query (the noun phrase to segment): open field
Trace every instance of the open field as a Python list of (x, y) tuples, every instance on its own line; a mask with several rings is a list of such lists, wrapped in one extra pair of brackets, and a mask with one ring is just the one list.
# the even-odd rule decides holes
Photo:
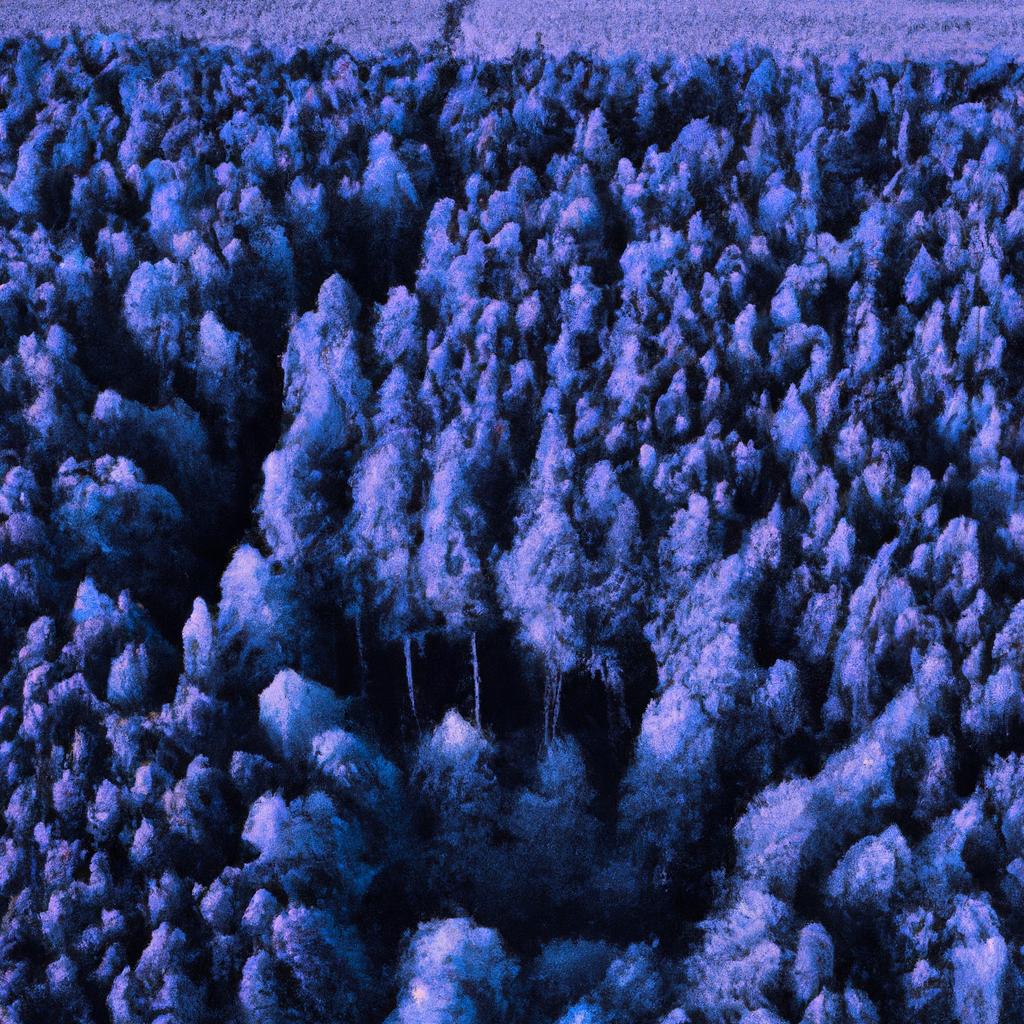
[(179, 31), (209, 42), (243, 44), (256, 39), (275, 46), (297, 45), (336, 34), (357, 50), (378, 50), (408, 41), (421, 46), (440, 35), (442, 22), (439, 0), (377, 0), (372, 4), (333, 0), (230, 0), (140, 0), (130, 4), (119, 0), (85, 0), (79, 4), (60, 0), (25, 0), (19, 3), (3, 0), (0, 34), (11, 35), (34, 30), (44, 34), (62, 34), (77, 26), (87, 30), (122, 31), (147, 36)]
[(675, 0), (567, 0), (557, 4), (512, 5), (503, 0), (477, 0), (462, 22), (467, 50), (495, 57), (511, 51), (518, 42), (531, 43), (539, 30), (545, 45), (558, 53), (573, 48), (592, 49), (605, 54), (632, 48), (651, 56), (658, 52), (719, 52), (737, 39), (767, 45), (785, 55), (799, 55), (805, 48), (828, 55), (844, 55), (851, 46), (868, 58), (932, 57), (975, 58), (999, 45), (1016, 53), (1024, 52), (1024, 4), (940, 2), (892, 3), (881, 0), (855, 0), (849, 3), (823, 3), (819, 0), (778, 0), (770, 5), (756, 0), (725, 0), (715, 3)]
[[(1024, 4), (941, 0), (907, 3), (862, 0), (841, 4), (807, 0), (778, 0), (770, 5), (750, 0), (721, 0), (715, 4), (690, 0), (565, 0), (559, 4), (509, 3), (505, 0), (476, 0), (465, 6), (458, 50), (490, 57), (508, 54), (518, 43), (531, 44), (539, 31), (546, 47), (560, 53), (573, 48), (609, 53), (631, 49), (650, 54), (661, 52), (716, 52), (740, 38), (770, 46), (785, 55), (797, 55), (807, 48), (832, 57), (856, 48), (864, 57), (886, 59), (901, 57), (975, 59), (997, 46), (1015, 54), (1024, 52)], [(175, 30), (215, 42), (245, 43), (255, 37), (271, 45), (286, 46), (335, 35), (359, 50), (373, 50), (408, 40), (419, 46), (442, 36), (444, 4), (438, 0), (380, 0), (372, 5), (343, 0), (289, 0), (285, 3), (268, 3), (263, 0), (183, 0), (140, 0), (131, 4), (110, 0), (88, 0), (74, 4), (58, 0), (5, 0), (1, 33), (10, 35), (34, 29), (45, 34), (66, 32), (73, 27), (127, 31), (149, 36)]]

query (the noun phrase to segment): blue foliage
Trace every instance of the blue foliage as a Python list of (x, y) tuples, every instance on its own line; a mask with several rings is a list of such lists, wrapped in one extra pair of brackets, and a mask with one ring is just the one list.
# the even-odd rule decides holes
[(13, 1024), (242, 1024), (387, 1020), (392, 1024), (798, 1024), (992, 1024), (1024, 1015), (1024, 769), (1024, 573), (1021, 255), (1024, 231), (1020, 67), (997, 53), (980, 66), (797, 62), (739, 44), (713, 59), (554, 57), (538, 45), (495, 63), (406, 48), (358, 59), (334, 42), (286, 52), (78, 34), (5, 41), (0, 54), (0, 1018)]

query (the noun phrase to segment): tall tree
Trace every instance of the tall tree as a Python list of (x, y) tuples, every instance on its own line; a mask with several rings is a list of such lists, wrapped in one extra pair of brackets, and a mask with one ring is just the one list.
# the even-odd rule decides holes
[(353, 505), (345, 530), (344, 572), (365, 579), (368, 593), (356, 593), (354, 615), (372, 612), (381, 640), (402, 640), (411, 713), (418, 724), (412, 668), (411, 639), (426, 626), (414, 560), (421, 484), (421, 438), (416, 423), (410, 377), (400, 364), (391, 372), (381, 388), (377, 412), (373, 419), (373, 442), (354, 472)]
[(516, 535), (511, 549), (501, 557), (497, 565), (501, 600), (506, 612), (517, 625), (520, 641), (541, 659), (545, 675), (544, 729), (545, 743), (555, 736), (560, 708), (562, 677), (577, 667), (585, 650), (583, 585), (585, 577), (585, 558), (571, 515), (572, 470), (574, 461), (561, 418), (556, 411), (547, 413), (529, 481), (521, 499), (521, 511), (516, 518)]

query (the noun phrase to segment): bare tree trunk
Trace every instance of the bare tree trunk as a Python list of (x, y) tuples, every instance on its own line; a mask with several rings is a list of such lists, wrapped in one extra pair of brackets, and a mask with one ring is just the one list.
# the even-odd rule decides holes
[(622, 673), (615, 655), (610, 653), (600, 657), (594, 667), (594, 673), (602, 682), (606, 698), (606, 708), (609, 732), (612, 737), (619, 735), (623, 729), (628, 728), (628, 715), (625, 702)]
[(477, 644), (476, 631), (471, 631), (471, 651), (473, 672), (474, 690), (474, 701), (475, 723), (478, 731), (482, 731), (481, 719), (480, 696), (480, 680), (478, 659), (477, 652)]
[(411, 641), (407, 634), (403, 641), (403, 645), (405, 660), (407, 686), (412, 714), (418, 731), (420, 728), (415, 698), (412, 667), (411, 648)]
[(554, 699), (552, 725), (551, 730), (551, 738), (554, 739), (557, 731), (558, 722), (560, 711), (562, 684), (562, 674), (559, 670), (555, 675)]
[(355, 634), (357, 650), (358, 667), (360, 675), (360, 693), (365, 698), (367, 691), (368, 672), (366, 663), (362, 632), (361, 617), (358, 613), (355, 619)]
[(546, 748), (550, 743), (551, 737), (551, 711), (553, 703), (553, 674), (549, 667), (545, 670), (544, 693), (543, 724), (544, 743)]

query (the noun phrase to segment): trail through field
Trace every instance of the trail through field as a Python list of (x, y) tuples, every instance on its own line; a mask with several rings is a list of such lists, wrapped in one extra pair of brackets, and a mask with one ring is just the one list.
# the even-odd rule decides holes
[(379, 0), (369, 5), (348, 0), (232, 0), (142, 0), (128, 5), (118, 0), (87, 0), (72, 5), (58, 0), (3, 0), (3, 32), (9, 35), (34, 30), (46, 35), (67, 32), (73, 27), (133, 32), (145, 36), (178, 30), (211, 42), (246, 43), (255, 38), (271, 45), (286, 46), (334, 36), (359, 51), (371, 51), (408, 41), (421, 46), (438, 39), (463, 54), (497, 57), (509, 54), (518, 45), (533, 45), (538, 33), (547, 49), (559, 53), (578, 48), (607, 55), (632, 49), (644, 54), (719, 52), (738, 39), (769, 46), (787, 57), (811, 50), (827, 57), (843, 56), (852, 48), (866, 58), (893, 59), (904, 57), (974, 60), (998, 46), (1011, 54), (1024, 54), (1024, 14), (1020, 5), (980, 0), (920, 0), (914, 3), (859, 0), (838, 4), (812, 0), (720, 0), (712, 5), (700, 0), (563, 0), (555, 5), (531, 0), (510, 4), (505, 0)]
[(452, 46), (461, 33), (461, 24), (473, 0), (445, 0), (442, 30), (442, 39), (446, 45)]

